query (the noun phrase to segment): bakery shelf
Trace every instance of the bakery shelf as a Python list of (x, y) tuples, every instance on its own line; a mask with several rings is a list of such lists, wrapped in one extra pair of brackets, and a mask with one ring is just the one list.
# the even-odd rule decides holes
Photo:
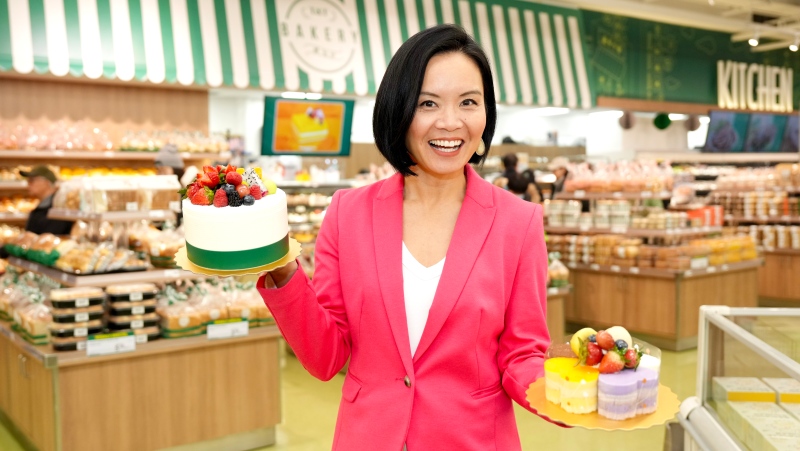
[(759, 251), (766, 253), (776, 254), (781, 255), (800, 256), (800, 249), (784, 248), (779, 248), (759, 247)]
[(352, 188), (361, 185), (356, 180), (343, 180), (339, 182), (324, 182), (320, 183), (316, 182), (286, 181), (282, 181), (276, 182), (278, 188), (285, 190), (315, 189), (324, 190), (334, 190)]
[(721, 232), (723, 227), (708, 227), (710, 226), (676, 229), (636, 229), (620, 227), (602, 228), (568, 227), (546, 226), (544, 228), (546, 232), (556, 234), (618, 234), (632, 237), (655, 238), (664, 238), (702, 235)]
[(719, 163), (723, 164), (746, 163), (789, 162), (798, 162), (799, 157), (797, 153), (715, 153), (690, 152), (650, 151), (642, 151), (636, 153), (636, 160), (647, 160), (668, 161), (672, 163)]
[(763, 260), (759, 259), (702, 268), (687, 270), (676, 270), (651, 268), (625, 267), (613, 265), (606, 265), (574, 263), (566, 264), (571, 270), (586, 271), (594, 271), (604, 273), (630, 275), (635, 275), (660, 278), (689, 278), (721, 273), (745, 270), (759, 267), (763, 265)]
[(800, 193), (800, 187), (791, 186), (785, 187), (779, 187), (772, 187), (734, 188), (717, 188), (711, 191), (714, 193), (729, 193), (733, 194), (753, 192), (786, 192), (792, 194)]
[(730, 215), (725, 215), (724, 220), (727, 222), (739, 222), (761, 224), (800, 224), (800, 216), (752, 216)]
[(548, 298), (553, 297), (561, 296), (565, 296), (569, 294), (571, 290), (571, 285), (567, 285), (560, 287), (549, 287), (547, 290), (547, 294)]
[(655, 199), (666, 200), (671, 199), (672, 195), (671, 191), (649, 192), (650, 191), (636, 192), (589, 192), (577, 190), (573, 192), (561, 192), (556, 194), (555, 199), (564, 200), (642, 200)]
[[(56, 159), (79, 160), (107, 160), (130, 161), (154, 161), (158, 152), (142, 152), (102, 151), (66, 151), (62, 150), (46, 151), (27, 151), (15, 150), (13, 151), (0, 151), (0, 160), (45, 160)], [(183, 159), (192, 161), (208, 159), (215, 160), (230, 160), (231, 153), (192, 153), (184, 152), (180, 154)]]
[(195, 278), (200, 277), (193, 273), (179, 269), (155, 269), (143, 271), (88, 275), (76, 275), (67, 273), (54, 268), (46, 267), (40, 264), (15, 257), (9, 257), (9, 264), (38, 274), (46, 276), (66, 286), (72, 287), (89, 286), (104, 286), (122, 283), (138, 283), (149, 282), (156, 283)]
[(48, 218), (72, 221), (82, 220), (83, 221), (93, 221), (124, 222), (142, 220), (170, 220), (175, 218), (175, 213), (169, 210), (162, 210), (126, 211), (98, 213), (83, 212), (74, 210), (56, 209), (51, 209), (48, 213)]
[(0, 212), (0, 222), (23, 221), (27, 221), (29, 213), (12, 212)]
[(8, 180), (6, 181), (0, 181), (0, 190), (10, 190), (19, 191), (27, 189), (27, 180)]

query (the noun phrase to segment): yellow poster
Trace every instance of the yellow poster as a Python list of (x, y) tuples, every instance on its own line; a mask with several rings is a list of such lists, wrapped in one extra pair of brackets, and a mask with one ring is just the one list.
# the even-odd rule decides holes
[(345, 109), (344, 104), (340, 103), (286, 100), (280, 100), (276, 102), (274, 144), (273, 148), (275, 153), (317, 152), (327, 154), (341, 152), (341, 132)]

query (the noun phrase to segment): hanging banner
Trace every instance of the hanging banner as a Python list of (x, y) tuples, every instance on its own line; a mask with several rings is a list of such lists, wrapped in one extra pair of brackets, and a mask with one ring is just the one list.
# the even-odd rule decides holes
[(0, 0), (0, 70), (21, 73), (49, 73), (55, 75), (196, 85), (223, 86), (360, 95), (375, 95), (389, 60), (403, 42), (418, 31), (441, 23), (457, 23), (464, 27), (483, 47), (494, 69), (496, 97), (500, 103), (588, 108), (594, 103), (584, 52), (582, 15), (579, 10), (513, 0), (119, 0)]

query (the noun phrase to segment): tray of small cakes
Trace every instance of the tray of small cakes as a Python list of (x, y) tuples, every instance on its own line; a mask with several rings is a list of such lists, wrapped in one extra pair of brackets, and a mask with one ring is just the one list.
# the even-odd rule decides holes
[(527, 392), (527, 398), (531, 407), (544, 417), (569, 426), (612, 431), (642, 429), (663, 424), (673, 419), (679, 410), (680, 402), (675, 394), (667, 387), (659, 383), (661, 352), (657, 347), (635, 338), (623, 327), (617, 326), (597, 331), (591, 328), (582, 329), (562, 342), (551, 345), (546, 354), (544, 365), (545, 376), (532, 383)]

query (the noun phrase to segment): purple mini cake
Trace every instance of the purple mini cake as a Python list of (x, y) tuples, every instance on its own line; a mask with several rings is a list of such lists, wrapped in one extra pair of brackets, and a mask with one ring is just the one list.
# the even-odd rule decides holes
[(609, 374), (600, 374), (598, 381), (598, 413), (603, 416), (615, 420), (622, 420), (642, 414), (646, 414), (654, 412), (657, 406), (658, 388), (658, 373), (645, 367), (637, 370), (631, 370), (627, 369), (617, 373)]

